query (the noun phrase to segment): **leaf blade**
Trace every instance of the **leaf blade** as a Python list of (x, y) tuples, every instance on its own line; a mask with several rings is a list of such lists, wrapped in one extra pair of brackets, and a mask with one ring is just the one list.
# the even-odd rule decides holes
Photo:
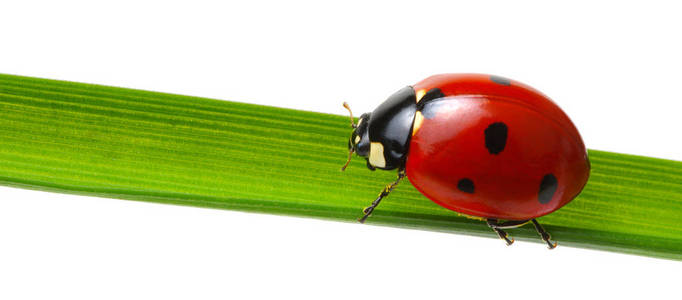
[[(346, 157), (346, 141), (349, 131), (346, 117), (333, 115), (160, 93), (0, 74), (0, 184), (24, 188), (156, 202), (321, 218), (350, 222), (354, 222), (360, 212), (395, 175), (391, 172), (368, 172), (361, 160), (354, 160), (345, 173), (338, 172)], [(682, 162), (589, 150), (593, 168), (591, 178), (582, 194), (567, 206), (540, 219), (559, 244), (682, 260)], [(468, 219), (439, 207), (421, 195), (407, 181), (403, 181), (367, 222), (374, 224), (469, 234), (490, 237), (496, 237), (482, 222)], [(531, 226), (510, 231), (518, 239), (540, 241)]]

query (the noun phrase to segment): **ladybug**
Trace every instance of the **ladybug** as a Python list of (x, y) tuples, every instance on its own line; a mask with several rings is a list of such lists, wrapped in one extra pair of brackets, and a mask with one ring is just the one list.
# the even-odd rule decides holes
[(504, 230), (521, 226), (530, 221), (551, 250), (556, 246), (536, 219), (563, 207), (580, 193), (589, 178), (590, 164), (585, 146), (578, 131), (567, 115), (546, 96), (525, 84), (498, 76), (479, 74), (442, 74), (429, 77), (414, 85), (403, 88), (392, 95), (372, 112), (363, 114), (355, 125), (350, 107), (343, 103), (350, 113), (353, 130), (348, 143), (349, 157), (342, 170), (347, 167), (354, 153), (365, 158), (369, 169), (397, 170), (397, 179), (385, 187), (374, 202), (363, 210), (364, 214), (359, 220), (363, 224), (385, 196), (406, 176), (415, 188), (438, 205), (464, 215), (483, 220), (510, 246), (513, 241)]

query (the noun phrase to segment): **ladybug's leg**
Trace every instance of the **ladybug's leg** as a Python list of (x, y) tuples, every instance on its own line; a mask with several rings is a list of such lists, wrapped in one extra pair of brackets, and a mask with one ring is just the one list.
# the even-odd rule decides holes
[(496, 221), (497, 222), (493, 225), (496, 227), (502, 229), (506, 229), (517, 228), (529, 222), (531, 220), (512, 221), (508, 221), (500, 223)]
[(405, 170), (401, 168), (398, 172), (398, 176), (396, 180), (392, 183), (386, 186), (379, 195), (372, 203), (371, 206), (367, 207), (363, 210), (364, 214), (362, 217), (357, 220), (361, 223), (364, 223), (383, 198), (389, 195), (389, 194), (398, 184), (405, 176)]
[(499, 224), (497, 219), (487, 219), (487, 223), (489, 227), (495, 231), (501, 239), (505, 240), (508, 246), (513, 244), (514, 241), (513, 238), (510, 240), (507, 233), (503, 230), (498, 227)]
[(550, 242), (550, 234), (546, 232), (542, 226), (538, 223), (536, 219), (517, 221), (510, 221), (499, 223), (497, 219), (487, 219), (488, 226), (492, 228), (499, 236), (507, 242), (507, 245), (511, 245), (514, 240), (512, 239), (510, 240), (506, 232), (501, 229), (507, 229), (519, 227), (525, 224), (530, 221), (532, 222), (535, 228), (538, 233), (547, 244), (549, 249), (553, 249), (557, 246), (556, 242)]
[(553, 249), (557, 246), (557, 242), (551, 242), (550, 239), (551, 238), (550, 234), (546, 232), (542, 226), (538, 223), (536, 219), (531, 220), (535, 228), (538, 233), (547, 244), (549, 249)]

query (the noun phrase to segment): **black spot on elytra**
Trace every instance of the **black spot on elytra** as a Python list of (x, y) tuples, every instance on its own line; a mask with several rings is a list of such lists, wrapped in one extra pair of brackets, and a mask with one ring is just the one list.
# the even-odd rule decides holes
[(445, 97), (445, 96), (439, 88), (433, 88), (426, 92), (423, 97), (418, 101), (421, 103), (425, 103), (431, 100), (432, 100)]
[(488, 126), (484, 131), (485, 141), (485, 145), (488, 150), (490, 154), (496, 155), (503, 151), (506, 145), (507, 138), (508, 134), (508, 129), (505, 123), (500, 122), (496, 122)]
[(554, 195), (556, 191), (558, 186), (558, 182), (556, 177), (552, 174), (546, 174), (543, 178), (540, 184), (538, 195), (538, 201), (542, 204), (546, 204), (550, 202)]
[(490, 76), (490, 80), (498, 84), (509, 86), (511, 85), (511, 81), (508, 79), (503, 77), (492, 75)]
[(458, 189), (463, 192), (472, 194), (473, 192), (474, 194), (474, 184), (472, 180), (467, 178), (460, 179), (457, 185)]
[[(434, 103), (431, 101), (438, 99), (446, 97), (439, 88), (434, 88), (427, 91), (424, 95), (420, 100), (417, 105), (417, 110), (422, 112), (422, 114), (426, 119), (430, 119), (435, 117), (436, 111), (438, 110), (433, 107)], [(425, 109), (426, 105), (433, 106), (429, 109)]]

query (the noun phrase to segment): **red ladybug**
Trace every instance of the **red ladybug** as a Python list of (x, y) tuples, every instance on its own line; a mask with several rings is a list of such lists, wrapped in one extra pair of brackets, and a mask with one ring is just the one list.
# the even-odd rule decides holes
[(467, 215), (483, 219), (509, 246), (513, 241), (502, 229), (518, 227), (531, 221), (550, 249), (556, 246), (535, 218), (551, 213), (568, 203), (579, 194), (588, 180), (590, 167), (586, 149), (578, 131), (566, 114), (550, 99), (527, 85), (501, 77), (481, 74), (443, 74), (430, 77), (414, 85), (399, 90), (372, 112), (363, 114), (356, 125), (351, 122), (354, 129), (349, 140), (349, 158), (342, 170), (347, 166), (353, 153), (366, 158), (368, 169), (398, 170), (398, 179), (386, 186), (372, 205), (364, 209), (364, 216), (358, 220), (363, 223), (384, 197), (406, 176), (421, 193), (442, 207)]

